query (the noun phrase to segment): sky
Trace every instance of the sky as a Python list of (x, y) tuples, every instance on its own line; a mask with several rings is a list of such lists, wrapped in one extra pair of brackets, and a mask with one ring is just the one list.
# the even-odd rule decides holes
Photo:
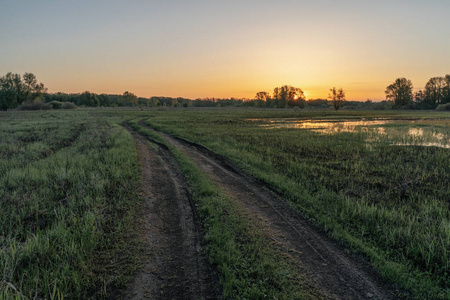
[(76, 93), (86, 91), (97, 93), (120, 94), (127, 90), (141, 97), (161, 96), (194, 98), (213, 97), (253, 98), (258, 91), (272, 92), (274, 87), (286, 84), (301, 88), (308, 99), (326, 98), (331, 87), (343, 88), (348, 100), (385, 100), (385, 87), (399, 77), (406, 77), (412, 81), (415, 89), (423, 88), (430, 77), (450, 75), (450, 0), (444, 0), (333, 0), (296, 1), (290, 0), (239, 0), (217, 1), (213, 0), (107, 1), (48, 1), (0, 0), (0, 77), (8, 72), (19, 73), (31, 72), (52, 92)]

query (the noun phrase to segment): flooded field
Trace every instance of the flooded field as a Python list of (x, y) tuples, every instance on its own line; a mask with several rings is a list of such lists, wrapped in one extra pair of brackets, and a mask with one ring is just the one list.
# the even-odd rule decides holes
[(450, 122), (447, 120), (403, 120), (380, 118), (381, 119), (364, 120), (320, 120), (278, 119), (250, 119), (248, 120), (258, 122), (260, 127), (269, 129), (286, 128), (291, 128), (303, 130), (308, 130), (319, 133), (323, 135), (330, 135), (344, 132), (357, 133), (364, 135), (369, 147), (374, 143), (386, 143), (392, 145), (432, 146), (450, 149)]

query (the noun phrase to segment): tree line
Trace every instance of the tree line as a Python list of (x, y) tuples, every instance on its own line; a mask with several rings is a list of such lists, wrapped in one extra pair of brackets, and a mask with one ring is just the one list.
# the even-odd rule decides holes
[(450, 75), (448, 74), (444, 77), (431, 77), (423, 89), (416, 92), (413, 91), (413, 85), (410, 79), (402, 78), (397, 78), (393, 83), (386, 87), (386, 98), (394, 102), (394, 108), (407, 108), (430, 109), (435, 109), (438, 105), (450, 103)]
[[(429, 79), (424, 89), (414, 92), (412, 81), (405, 78), (398, 78), (391, 84), (387, 86), (385, 92), (386, 96), (386, 100), (381, 102), (381, 104), (376, 104), (370, 100), (368, 100), (362, 104), (355, 106), (388, 109), (435, 109), (440, 105), (446, 104), (445, 109), (450, 110), (450, 75), (448, 74), (444, 77), (433, 77)], [(310, 106), (312, 100), (306, 101), (303, 91), (299, 88), (285, 85), (285, 86), (275, 88), (272, 96), (267, 92), (258, 92), (255, 96), (255, 101), (260, 102), (260, 107), (280, 108)], [(341, 88), (337, 90), (334, 86), (330, 91), (328, 98), (335, 110), (341, 109), (344, 105), (349, 106), (345, 98), (345, 91)], [(351, 107), (355, 105), (359, 101), (352, 101)]]
[(274, 91), (272, 96), (267, 92), (258, 92), (255, 97), (259, 107), (280, 108), (296, 107), (303, 108), (305, 107), (306, 99), (303, 90), (289, 85), (282, 85), (284, 86), (274, 88)]
[(186, 98), (180, 97), (175, 98), (171, 97), (156, 96), (148, 98), (138, 97), (134, 94), (127, 91), (120, 95), (116, 94), (97, 94), (86, 91), (82, 93), (75, 93), (69, 94), (60, 92), (52, 94), (44, 94), (44, 101), (47, 103), (62, 102), (72, 102), (79, 106), (90, 107), (217, 107), (242, 106), (248, 99), (228, 98), (230, 99), (218, 98), (199, 98), (194, 100)]
[(154, 97), (148, 98), (138, 97), (133, 93), (126, 91), (122, 94), (98, 94), (87, 91), (80, 93), (48, 93), (43, 83), (38, 83), (35, 75), (31, 73), (26, 73), (22, 76), (10, 72), (0, 78), (0, 109), (5, 110), (18, 107), (28, 109), (72, 108), (77, 106), (88, 107), (248, 107), (271, 108), (328, 108), (332, 107), (337, 110), (343, 107), (347, 109), (394, 109), (398, 108), (419, 109), (435, 109), (438, 105), (450, 103), (450, 74), (443, 77), (433, 77), (427, 83), (424, 89), (414, 92), (412, 82), (405, 78), (398, 78), (385, 89), (386, 100), (380, 102), (366, 101), (346, 101), (344, 89), (331, 88), (327, 99), (306, 100), (305, 94), (301, 88), (285, 85), (274, 88), (272, 95), (264, 91), (256, 93), (254, 99), (240, 98), (199, 98), (195, 99), (166, 97)]
[[(260, 107), (277, 108), (290, 108), (294, 107), (305, 108), (311, 100), (306, 101), (306, 98), (302, 89), (288, 85), (284, 85), (280, 87), (275, 87), (272, 96), (267, 92), (263, 91), (256, 93), (255, 99), (258, 103)], [(345, 103), (345, 93), (342, 88), (338, 89), (334, 87), (329, 91), (331, 92), (328, 97), (331, 101), (333, 107), (336, 110), (340, 109)]]
[(26, 73), (22, 76), (10, 72), (0, 78), (0, 109), (5, 110), (9, 108), (14, 108), (26, 101), (31, 101), (42, 100), (43, 95), (47, 90), (42, 83), (38, 83), (35, 75), (31, 73)]

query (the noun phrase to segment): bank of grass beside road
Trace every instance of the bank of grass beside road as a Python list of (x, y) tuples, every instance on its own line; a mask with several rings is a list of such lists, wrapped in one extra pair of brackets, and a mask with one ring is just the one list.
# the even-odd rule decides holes
[(177, 111), (155, 113), (147, 122), (153, 127), (201, 144), (233, 161), (249, 173), (267, 183), (285, 197), (293, 207), (328, 231), (331, 236), (345, 243), (357, 251), (365, 254), (384, 277), (411, 291), (415, 297), (445, 299), (449, 296), (449, 268), (450, 230), (449, 218), (450, 180), (450, 150), (445, 148), (417, 146), (393, 146), (388, 143), (374, 143), (368, 147), (366, 132), (347, 132), (325, 135), (310, 131), (287, 128), (265, 129), (257, 119), (297, 118), (339, 120), (393, 118), (407, 122), (411, 119), (427, 119), (426, 123), (442, 131), (448, 130), (448, 113), (390, 112), (386, 114), (375, 112), (296, 112), (292, 111), (276, 112), (269, 110), (216, 110), (212, 111)]
[(130, 122), (132, 128), (145, 135), (151, 140), (168, 147), (169, 151), (174, 155), (189, 186), (189, 191), (192, 197), (203, 226), (205, 236), (206, 248), (210, 261), (219, 273), (225, 299), (317, 299), (324, 298), (324, 295), (311, 285), (305, 277), (293, 266), (289, 264), (287, 256), (280, 251), (275, 244), (268, 243), (262, 231), (222, 192), (218, 186), (209, 180), (187, 156), (169, 144), (158, 134), (138, 124), (139, 118)]
[(132, 136), (118, 124), (118, 120), (102, 118), (83, 111), (59, 112), (10, 112), (2, 114), (0, 123), (0, 298), (51, 299), (95, 299), (115, 297), (139, 263), (139, 250), (141, 243), (133, 220), (139, 207), (139, 199), (136, 192), (140, 183), (138, 171), (137, 155)]

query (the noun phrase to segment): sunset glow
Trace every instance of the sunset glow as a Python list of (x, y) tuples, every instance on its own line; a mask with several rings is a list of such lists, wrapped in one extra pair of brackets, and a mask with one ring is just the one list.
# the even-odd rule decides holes
[(412, 81), (416, 89), (423, 88), (429, 78), (450, 73), (450, 39), (450, 29), (447, 16), (450, 11), (450, 2), (441, 0), (431, 1), (353, 1), (282, 1), (269, 1), (135, 1), (128, 3), (117, 1), (79, 1), (70, 3), (55, 1), (26, 2), (6, 1), (0, 11), (0, 36), (2, 43), (0, 50), (0, 74), (32, 72), (47, 86), (50, 92), (68, 92), (123, 93), (126, 89), (142, 97), (163, 96), (196, 98), (201, 97), (254, 97), (256, 92), (265, 91), (272, 93), (274, 87), (286, 84), (301, 88), (308, 99), (327, 98), (329, 89), (334, 86), (344, 89), (348, 100), (383, 100), (386, 86), (398, 77), (406, 77)]

